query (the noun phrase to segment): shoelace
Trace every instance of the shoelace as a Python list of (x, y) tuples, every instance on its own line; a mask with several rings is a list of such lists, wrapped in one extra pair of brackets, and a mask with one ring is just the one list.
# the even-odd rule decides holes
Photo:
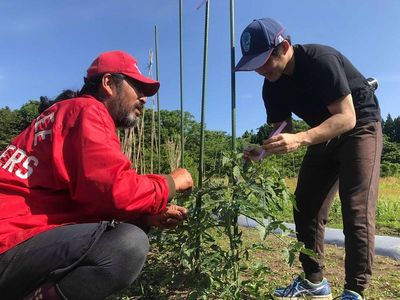
[(285, 296), (289, 296), (297, 287), (299, 283), (296, 281), (295, 280), (292, 284), (285, 289), (283, 295)]
[(291, 296), (293, 292), (295, 292), (296, 291), (298, 286), (300, 285), (302, 281), (300, 277), (298, 277), (295, 279), (293, 275), (293, 283), (285, 289), (283, 295), (286, 296)]

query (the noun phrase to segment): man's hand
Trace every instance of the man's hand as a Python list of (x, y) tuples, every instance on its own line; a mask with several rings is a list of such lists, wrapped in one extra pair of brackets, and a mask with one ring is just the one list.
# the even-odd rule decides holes
[(178, 205), (168, 204), (164, 211), (157, 215), (147, 217), (148, 225), (156, 227), (162, 229), (169, 229), (174, 228), (179, 225), (182, 221), (187, 219), (188, 215), (187, 209)]
[(176, 191), (184, 191), (189, 190), (193, 188), (193, 180), (191, 175), (186, 169), (182, 168), (178, 168), (173, 171), (172, 171), (170, 175), (172, 178), (175, 184)]
[(307, 134), (304, 132), (296, 134), (292, 134), (286, 133), (277, 135), (263, 141), (263, 145), (262, 148), (269, 154), (281, 154), (291, 152), (297, 150), (302, 144), (302, 135)]

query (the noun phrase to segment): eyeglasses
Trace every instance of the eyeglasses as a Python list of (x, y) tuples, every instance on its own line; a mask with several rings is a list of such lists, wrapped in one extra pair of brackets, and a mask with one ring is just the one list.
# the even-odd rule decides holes
[(143, 94), (143, 85), (142, 83), (127, 76), (123, 74), (119, 73), (114, 73), (111, 75), (115, 78), (117, 78), (120, 80), (124, 80), (138, 93)]

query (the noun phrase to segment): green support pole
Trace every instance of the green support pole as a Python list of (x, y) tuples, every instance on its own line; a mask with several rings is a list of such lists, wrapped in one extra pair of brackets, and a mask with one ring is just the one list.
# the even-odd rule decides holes
[(183, 61), (182, 40), (182, 0), (179, 0), (179, 29), (180, 51), (180, 99), (181, 121), (181, 167), (184, 167), (184, 117), (183, 96)]
[[(232, 134), (232, 151), (236, 153), (236, 96), (235, 89), (236, 84), (235, 79), (235, 51), (234, 28), (234, 0), (230, 0), (230, 19), (231, 51), (231, 104)], [(233, 217), (232, 222), (233, 232), (233, 236), (237, 237), (239, 236), (238, 217), (238, 213)], [(231, 244), (231, 249), (235, 255), (238, 262), (239, 259), (239, 250)], [(235, 270), (234, 279), (235, 281), (239, 281), (238, 280), (238, 270)], [(234, 194), (232, 197), (232, 201), (235, 201)], [(237, 286), (239, 283), (237, 282)]]
[[(157, 101), (158, 129), (158, 133), (157, 131), (158, 137), (158, 172), (160, 175), (161, 171), (160, 163), (161, 161), (161, 133), (160, 135), (161, 129), (161, 124), (160, 105), (160, 101), (159, 90), (157, 93)], [(158, 60), (158, 33), (157, 26), (155, 26), (155, 42), (156, 62), (156, 80), (159, 81), (159, 77)]]
[[(208, 46), (208, 39), (209, 17), (209, 4), (210, 0), (206, 2), (205, 24), (204, 43), (203, 69), (202, 93), (201, 112), (201, 117), (200, 140), (200, 154), (199, 167), (198, 186), (200, 190), (203, 184), (204, 162), (204, 143), (205, 121), (205, 112), (206, 90), (206, 82), (207, 68)], [(196, 204), (196, 206), (199, 210), (201, 207), (201, 197), (198, 197)]]
[[(209, 5), (210, 0), (206, 1), (205, 16), (205, 22), (204, 45), (203, 68), (202, 96), (201, 111), (201, 117), (200, 140), (200, 157), (198, 171), (199, 169), (198, 183), (198, 187), (201, 191), (203, 184), (204, 162), (204, 140), (205, 122), (205, 118), (206, 82), (207, 67), (208, 47), (208, 39), (209, 17), (209, 11), (210, 3)], [(196, 199), (196, 211), (198, 215), (201, 212), (202, 200), (201, 194), (200, 192)], [(200, 255), (200, 247), (201, 243), (200, 238), (197, 240), (196, 259), (198, 259)]]
[(231, 55), (231, 105), (232, 109), (231, 110), (232, 132), (232, 150), (236, 152), (236, 94), (235, 65), (235, 51), (234, 28), (234, 0), (230, 0), (230, 27)]

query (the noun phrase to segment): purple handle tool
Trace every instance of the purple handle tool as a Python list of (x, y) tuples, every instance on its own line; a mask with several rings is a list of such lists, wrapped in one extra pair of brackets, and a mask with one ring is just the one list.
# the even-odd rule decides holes
[[(286, 127), (287, 123), (286, 121), (283, 121), (280, 125), (275, 131), (270, 134), (269, 138), (270, 138), (277, 135), (281, 133), (284, 128)], [(257, 161), (262, 160), (267, 154), (267, 152), (263, 149), (260, 154), (258, 158), (257, 157)]]

